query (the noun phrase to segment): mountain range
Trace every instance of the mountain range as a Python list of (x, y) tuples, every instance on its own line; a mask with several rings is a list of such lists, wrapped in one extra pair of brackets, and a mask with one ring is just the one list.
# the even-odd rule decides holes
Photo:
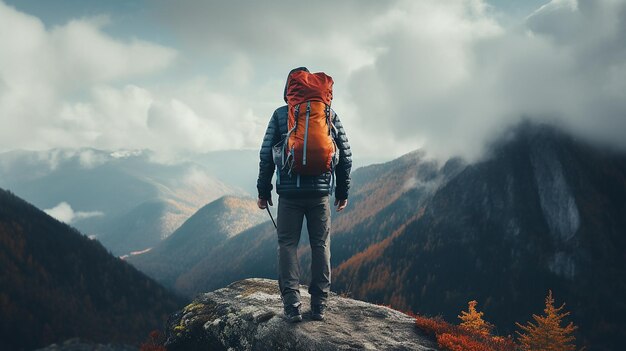
[(56, 149), (45, 151), (32, 151), (16, 150), (0, 154), (0, 186), (10, 190), (21, 197), (101, 241), (110, 251), (119, 256), (150, 248), (172, 233), (190, 216), (205, 204), (226, 194), (245, 194), (244, 190), (227, 184), (213, 176), (209, 168), (198, 162), (184, 161), (169, 164), (155, 161), (152, 153), (146, 150), (128, 151), (107, 151), (88, 148), (78, 149)]
[[(477, 300), (487, 320), (495, 324), (500, 335), (514, 334), (515, 322), (524, 322), (540, 311), (547, 291), (552, 290), (558, 303), (566, 302), (577, 331), (578, 344), (590, 350), (618, 350), (626, 331), (626, 305), (622, 302), (626, 287), (626, 153), (582, 140), (555, 126), (523, 122), (495, 140), (481, 159), (470, 163), (454, 157), (444, 162), (429, 158), (424, 151), (415, 151), (389, 162), (362, 167), (353, 171), (349, 205), (343, 212), (332, 211), (331, 257), (333, 291), (349, 296), (423, 314), (440, 315), (452, 323), (469, 300)], [(58, 191), (51, 204), (63, 199), (61, 190), (44, 186), (48, 180), (76, 198), (64, 197), (73, 206), (82, 197), (71, 192), (72, 181), (78, 189), (96, 187), (97, 179), (81, 186), (82, 177), (112, 175), (112, 179), (130, 182), (113, 191), (106, 181), (88, 194), (124, 204), (110, 195), (126, 191), (133, 204), (120, 205), (116, 211), (76, 205), (76, 223), (97, 223), (97, 211), (116, 214), (109, 226), (110, 247), (121, 241), (130, 243), (115, 254), (140, 250), (125, 259), (178, 294), (190, 297), (248, 277), (277, 278), (277, 244), (275, 228), (251, 197), (214, 195), (221, 192), (236, 193), (237, 186), (225, 185), (210, 196), (193, 187), (173, 186), (175, 179), (195, 164), (160, 165), (143, 164), (141, 172), (131, 173), (133, 161), (121, 156), (97, 166), (81, 164), (81, 156), (69, 157), (84, 169), (66, 180), (49, 167), (42, 170), (16, 156), (1, 155), (2, 180), (41, 200)], [(303, 284), (308, 283), (310, 256), (305, 228), (299, 248)], [(179, 226), (170, 225), (171, 235), (154, 234), (163, 228), (159, 213), (178, 216)], [(194, 199), (184, 211), (175, 212), (187, 195)], [(158, 176), (145, 181), (150, 166)], [(195, 178), (214, 179), (208, 171)], [(15, 176), (17, 170), (25, 171), (23, 179)], [(65, 165), (62, 175), (72, 174)], [(92, 175), (88, 170), (104, 167)], [(106, 244), (107, 236), (97, 236)]]
[(208, 257), (224, 256), (224, 251), (221, 250), (221, 244), (232, 239), (243, 231), (269, 219), (266, 212), (259, 210), (254, 199), (246, 197), (225, 196), (204, 206), (188, 219), (180, 228), (149, 251), (126, 258), (131, 263), (166, 286), (173, 287), (180, 275), (193, 269), (195, 265)]
[[(470, 163), (454, 158), (442, 163), (429, 158), (421, 151), (412, 152), (390, 162), (363, 167), (354, 171), (349, 207), (341, 213), (333, 212), (331, 251), (333, 290), (356, 298), (426, 314), (439, 315), (453, 322), (469, 300), (477, 300), (487, 319), (496, 325), (500, 334), (514, 334), (515, 322), (524, 322), (540, 311), (548, 289), (572, 311), (571, 318), (579, 327), (579, 344), (594, 350), (615, 350), (626, 331), (626, 306), (622, 302), (626, 289), (626, 153), (588, 143), (552, 125), (524, 122), (509, 131), (490, 146), (483, 159)], [(265, 222), (244, 231), (223, 242), (207, 256), (179, 275), (170, 287), (187, 296), (222, 287), (234, 281), (249, 277), (276, 278), (276, 237), (272, 222)], [(310, 255), (304, 235), (299, 248), (303, 284), (308, 282)]]
[[(267, 221), (267, 214), (257, 208), (254, 200), (250, 199), (244, 214), (232, 206), (225, 206), (221, 199), (206, 206), (191, 217), (180, 229), (149, 252), (127, 258), (130, 263), (168, 287), (183, 295), (191, 297), (201, 292), (220, 288), (236, 280), (253, 277), (275, 278), (277, 273), (276, 258), (277, 243), (275, 229), (271, 221)], [(387, 230), (400, 226), (413, 216), (413, 210), (432, 196), (435, 190), (463, 168), (464, 164), (460, 159), (453, 159), (442, 165), (426, 156), (423, 151), (415, 151), (390, 162), (363, 167), (352, 173), (353, 185), (350, 198), (351, 204), (342, 213), (332, 212), (333, 221), (332, 258), (334, 264), (339, 264), (373, 244), (385, 239)], [(310, 275), (310, 250), (306, 225), (303, 225), (303, 233), (299, 247), (299, 255), (301, 263), (301, 282), (306, 282)], [(244, 224), (251, 224), (235, 235), (223, 235), (221, 226), (214, 223), (221, 216), (233, 221), (243, 220)], [(265, 223), (254, 223), (247, 219), (254, 214)], [(215, 235), (222, 239), (214, 240)]]
[(626, 334), (626, 306), (623, 302), (626, 288), (626, 154), (593, 146), (553, 127), (523, 123), (495, 144), (486, 158), (468, 166), (440, 187), (426, 204), (415, 211), (416, 215), (394, 231), (384, 240), (371, 246), (334, 268), (334, 289), (349, 291), (353, 297), (370, 301), (391, 304), (397, 308), (435, 315), (440, 314), (452, 322), (468, 301), (478, 300), (486, 318), (495, 324), (501, 333), (512, 334), (515, 321), (524, 322), (542, 310), (542, 302), (549, 289), (553, 291), (559, 302), (566, 302), (572, 319), (579, 328), (579, 343), (595, 350), (617, 350)]

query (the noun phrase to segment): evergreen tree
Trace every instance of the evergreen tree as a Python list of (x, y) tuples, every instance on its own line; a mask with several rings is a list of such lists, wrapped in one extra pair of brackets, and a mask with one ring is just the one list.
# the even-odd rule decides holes
[(482, 319), (483, 313), (476, 310), (477, 301), (473, 300), (468, 303), (468, 311), (462, 311), (458, 318), (462, 321), (460, 325), (461, 327), (472, 331), (476, 331), (485, 336), (490, 334), (491, 330), (492, 330), (494, 326)]
[(575, 346), (574, 344), (575, 338), (572, 334), (577, 328), (571, 321), (566, 327), (561, 327), (562, 319), (570, 314), (569, 312), (561, 312), (566, 304), (561, 305), (559, 308), (555, 308), (551, 289), (545, 300), (545, 307), (544, 311), (545, 315), (540, 316), (532, 315), (536, 323), (528, 322), (526, 326), (516, 323), (518, 327), (522, 329), (522, 332), (517, 331), (522, 350), (535, 351), (575, 351)]

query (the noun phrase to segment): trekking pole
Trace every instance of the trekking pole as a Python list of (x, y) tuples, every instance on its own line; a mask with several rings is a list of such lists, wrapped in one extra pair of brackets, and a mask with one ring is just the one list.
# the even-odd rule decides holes
[(269, 209), (269, 206), (266, 206), (266, 209), (276, 229), (277, 229), (277, 226)]

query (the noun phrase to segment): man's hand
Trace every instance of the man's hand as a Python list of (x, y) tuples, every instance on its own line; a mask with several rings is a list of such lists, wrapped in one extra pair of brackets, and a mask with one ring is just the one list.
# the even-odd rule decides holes
[(348, 203), (348, 199), (340, 200), (336, 198), (334, 204), (336, 207), (337, 205), (337, 212), (339, 212), (343, 210), (347, 205)]
[(266, 209), (268, 204), (270, 205), (268, 206), (273, 206), (273, 203), (271, 198), (268, 200), (260, 198), (258, 198), (257, 203), (258, 207), (261, 209)]

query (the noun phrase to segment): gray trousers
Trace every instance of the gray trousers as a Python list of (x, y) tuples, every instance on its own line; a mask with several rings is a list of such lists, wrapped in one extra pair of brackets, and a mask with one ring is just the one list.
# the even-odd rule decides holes
[(299, 262), (297, 251), (302, 229), (304, 216), (306, 216), (312, 254), (311, 269), (311, 281), (308, 291), (311, 295), (311, 304), (318, 304), (323, 303), (327, 300), (331, 281), (330, 252), (331, 207), (329, 195), (320, 197), (291, 199), (279, 196), (277, 221), (278, 245), (278, 265), (279, 287), (284, 305), (294, 305), (300, 302), (299, 280), (300, 276)]

